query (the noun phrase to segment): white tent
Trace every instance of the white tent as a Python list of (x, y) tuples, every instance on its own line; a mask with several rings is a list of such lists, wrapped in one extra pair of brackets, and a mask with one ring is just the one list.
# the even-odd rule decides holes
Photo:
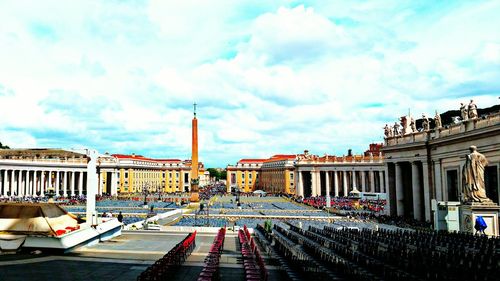
[(2, 203), (0, 206), (0, 234), (34, 234), (48, 236), (57, 236), (59, 232), (65, 232), (68, 227), (73, 229), (77, 227), (78, 223), (77, 218), (56, 204), (44, 203)]

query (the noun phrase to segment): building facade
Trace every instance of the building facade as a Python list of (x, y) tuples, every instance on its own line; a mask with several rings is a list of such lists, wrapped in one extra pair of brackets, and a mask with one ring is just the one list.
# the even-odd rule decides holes
[(385, 169), (382, 156), (379, 151), (377, 155), (370, 153), (366, 153), (369, 155), (350, 155), (341, 157), (326, 155), (320, 157), (316, 155), (310, 155), (307, 150), (302, 154), (297, 156), (297, 160), (295, 164), (296, 182), (296, 195), (301, 197), (322, 196), (348, 196), (351, 191), (382, 193), (386, 193)]
[(296, 159), (296, 155), (274, 155), (269, 159), (265, 160), (262, 165), (260, 171), (259, 182), (257, 187), (269, 193), (280, 193), (295, 194), (295, 168), (294, 163)]
[[(60, 196), (77, 196), (86, 194), (87, 178), (87, 156), (84, 152), (56, 149), (0, 149), (0, 196), (44, 196), (49, 190)], [(191, 173), (191, 160), (182, 161), (178, 159), (152, 159), (140, 155), (104, 154), (97, 159), (98, 181), (98, 195), (107, 194), (114, 195), (130, 193), (157, 192), (169, 193), (190, 191)], [(199, 163), (200, 174), (204, 174), (203, 164)]]
[(328, 155), (320, 156), (312, 155), (306, 150), (303, 154), (291, 155), (275, 155), (268, 159), (242, 159), (234, 166), (227, 166), (227, 185), (228, 191), (237, 188), (245, 192), (251, 192), (257, 189), (261, 189), (269, 193), (285, 193), (302, 197), (321, 196), (348, 196), (350, 191), (357, 190), (361, 192), (386, 193), (385, 168), (382, 155), (380, 151), (382, 144), (371, 144), (370, 149), (366, 151), (364, 155), (351, 155), (350, 151), (347, 156), (340, 157)]
[(236, 191), (246, 192), (250, 192), (254, 191), (258, 183), (259, 179), (259, 172), (261, 167), (265, 160), (266, 159), (241, 159), (237, 164), (233, 166), (229, 165), (226, 170), (227, 170), (226, 181), (227, 192)]
[(389, 209), (391, 215), (399, 215), (416, 219), (430, 221), (432, 217), (431, 200), (444, 201), (460, 201), (462, 194), (462, 175), (463, 165), (470, 146), (477, 146), (477, 150), (486, 156), (489, 162), (485, 170), (485, 182), (487, 196), (495, 202), (499, 204), (500, 190), (499, 186), (500, 152), (500, 112), (494, 112), (486, 115), (442, 127), (436, 127), (409, 133), (402, 133), (398, 135), (386, 137), (384, 146), (382, 150), (385, 155), (385, 166), (386, 174), (385, 179), (388, 184)]

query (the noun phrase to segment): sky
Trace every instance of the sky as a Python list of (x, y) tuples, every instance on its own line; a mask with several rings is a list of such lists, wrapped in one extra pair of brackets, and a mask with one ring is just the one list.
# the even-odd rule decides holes
[(500, 1), (240, 1), (224, 0), (198, 1), (192, 0), (170, 1), (38, 1), (0, 1), (0, 142), (14, 148), (93, 148), (102, 153), (141, 154), (148, 157), (190, 159), (193, 102), (197, 103), (200, 160), (208, 167), (224, 167), (243, 158), (267, 158), (275, 154), (297, 154), (308, 148), (310, 153), (344, 155), (350, 147), (355, 153), (362, 153), (370, 143), (383, 141), (383, 127), (409, 112), (416, 117), (459, 108), (459, 104), (473, 99), (480, 109), (498, 104), (500, 91)]

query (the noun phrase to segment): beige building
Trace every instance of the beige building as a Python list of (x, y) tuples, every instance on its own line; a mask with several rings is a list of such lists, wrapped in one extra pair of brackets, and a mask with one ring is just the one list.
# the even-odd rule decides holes
[(227, 192), (236, 191), (246, 192), (250, 192), (254, 191), (257, 183), (259, 179), (259, 172), (262, 165), (265, 159), (241, 159), (235, 166), (228, 165), (226, 169), (227, 171), (227, 177), (226, 182)]
[(431, 200), (435, 199), (439, 201), (460, 201), (462, 194), (462, 171), (466, 156), (471, 145), (477, 146), (479, 152), (485, 155), (490, 162), (485, 171), (485, 180), (487, 196), (495, 202), (499, 203), (500, 137), (500, 112), (494, 112), (487, 115), (439, 128), (433, 128), (427, 131), (422, 131), (387, 137), (382, 150), (385, 156), (385, 166), (386, 174), (385, 179), (388, 184), (389, 208), (391, 215), (399, 215), (427, 221), (431, 221)]
[(294, 164), (296, 159), (296, 155), (274, 155), (269, 159), (265, 160), (261, 166), (259, 179), (258, 188), (263, 190), (269, 193), (280, 193), (295, 194), (295, 173), (294, 175), (295, 168)]

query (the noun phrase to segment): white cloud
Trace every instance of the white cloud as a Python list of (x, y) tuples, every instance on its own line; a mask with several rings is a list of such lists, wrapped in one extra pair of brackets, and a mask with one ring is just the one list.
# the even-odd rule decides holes
[(213, 166), (233, 163), (243, 157), (267, 157), (276, 153), (298, 153), (307, 148), (315, 153), (344, 153), (349, 147), (360, 153), (370, 142), (382, 140), (382, 126), (411, 111), (415, 115), (455, 109), (460, 102), (473, 97), (481, 108), (498, 103), (499, 90), (500, 34), (494, 29), (499, 23), (495, 12), (499, 3), (471, 4), (429, 7), (423, 4), (384, 2), (355, 3), (321, 2), (292, 7), (286, 2), (275, 4), (246, 1), (157, 1), (130, 3), (79, 1), (66, 4), (57, 2), (30, 3), (14, 1), (0, 4), (0, 44), (2, 48), (0, 55), (0, 141), (10, 146), (91, 146), (113, 153), (140, 153), (155, 157), (190, 158), (191, 103), (195, 101), (199, 104), (200, 150), (202, 160)]

